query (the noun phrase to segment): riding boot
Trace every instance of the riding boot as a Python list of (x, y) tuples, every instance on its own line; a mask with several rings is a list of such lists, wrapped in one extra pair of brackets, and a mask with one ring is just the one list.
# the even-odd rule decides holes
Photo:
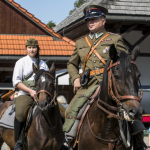
[(15, 143), (15, 147), (14, 150), (22, 150), (22, 142), (19, 140), (21, 132), (23, 128), (24, 124), (24, 122), (20, 122), (16, 119), (18, 118), (15, 118), (14, 127)]
[(73, 140), (68, 140), (68, 150), (73, 150)]

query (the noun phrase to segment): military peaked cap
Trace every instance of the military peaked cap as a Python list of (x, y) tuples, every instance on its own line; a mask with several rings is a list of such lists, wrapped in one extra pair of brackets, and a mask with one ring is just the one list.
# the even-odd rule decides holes
[(39, 46), (38, 43), (38, 41), (33, 38), (30, 38), (28, 41), (27, 39), (26, 46)]
[(84, 8), (85, 20), (85, 21), (89, 18), (100, 17), (101, 16), (105, 16), (108, 12), (108, 10), (104, 7), (100, 5), (90, 4), (92, 5), (89, 5)]

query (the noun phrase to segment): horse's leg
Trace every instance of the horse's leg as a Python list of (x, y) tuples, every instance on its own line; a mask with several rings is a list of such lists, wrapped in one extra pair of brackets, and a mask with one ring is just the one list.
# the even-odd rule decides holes
[(1, 134), (0, 135), (0, 148), (1, 148), (4, 142)]
[(10, 149), (14, 149), (15, 144), (14, 137), (14, 130), (8, 129), (6, 129), (3, 134), (2, 137), (5, 142), (10, 148)]

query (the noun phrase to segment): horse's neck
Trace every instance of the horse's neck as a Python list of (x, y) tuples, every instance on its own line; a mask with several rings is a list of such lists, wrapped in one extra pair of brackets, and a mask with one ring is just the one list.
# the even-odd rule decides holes
[[(97, 107), (97, 101), (95, 101), (91, 107), (89, 113), (89, 120), (91, 125), (94, 124), (93, 130), (95, 134), (96, 133), (97, 133), (104, 138), (108, 137), (113, 134), (114, 135), (114, 133), (113, 133), (115, 128), (118, 127), (118, 123), (116, 119), (115, 118), (111, 118), (109, 119), (108, 120), (107, 115), (104, 111)], [(115, 103), (109, 98), (108, 93), (107, 83), (104, 84), (106, 85), (101, 88), (101, 92), (99, 98), (109, 105), (111, 106), (115, 106)], [(106, 109), (103, 105), (100, 104), (100, 105)]]
[(95, 101), (91, 107), (88, 116), (89, 114), (89, 119), (91, 126), (92, 124), (94, 125), (92, 129), (95, 134), (96, 132), (98, 136), (99, 134), (102, 138), (106, 138), (113, 134), (114, 136), (114, 130), (117, 126), (118, 128), (118, 123), (116, 119), (114, 118), (107, 119), (109, 118), (107, 118), (107, 114), (99, 108), (97, 106), (97, 101)]
[(49, 124), (48, 125), (52, 130), (56, 128), (59, 124), (60, 118), (60, 114), (59, 110), (58, 105), (55, 106), (50, 108), (46, 111), (42, 112), (41, 115), (39, 118), (39, 120), (41, 116), (42, 117), (44, 117), (45, 123)]

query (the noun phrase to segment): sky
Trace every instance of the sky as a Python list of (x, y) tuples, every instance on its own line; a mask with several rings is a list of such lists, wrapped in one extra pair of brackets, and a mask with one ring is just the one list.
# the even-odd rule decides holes
[(43, 23), (47, 24), (48, 22), (52, 20), (53, 22), (57, 24), (61, 22), (63, 20), (69, 15), (69, 11), (73, 9), (74, 7), (74, 2), (77, 0), (13, 0), (24, 8), (28, 10), (27, 11), (34, 15), (36, 18), (40, 19)]

